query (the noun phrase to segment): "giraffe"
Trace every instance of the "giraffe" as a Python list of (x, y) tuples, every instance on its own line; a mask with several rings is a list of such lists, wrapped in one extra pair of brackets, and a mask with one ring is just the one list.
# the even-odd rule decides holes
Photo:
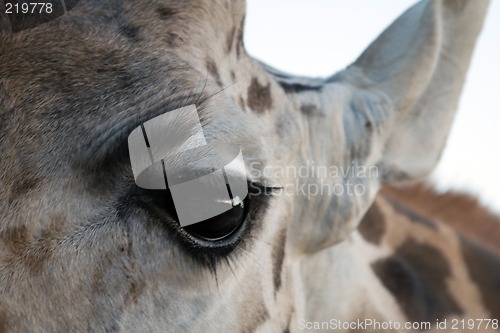
[[(483, 245), (445, 224), (438, 217), (411, 207), (398, 192), (384, 187), (423, 178), (436, 166), (450, 128), (474, 46), (487, 9), (488, 1), (424, 1), (417, 3), (385, 30), (351, 66), (325, 79), (295, 78), (263, 64), (248, 55), (243, 45), (244, 1), (208, 0), (95, 1), (80, 0), (72, 10), (49, 22), (14, 33), (4, 12), (0, 17), (0, 237), (0, 332), (221, 332), (382, 331), (438, 330), (454, 332), (470, 319), (490, 319), (488, 328), (474, 323), (473, 331), (497, 331), (500, 314), (500, 279), (498, 250)], [(250, 190), (243, 208), (194, 229), (180, 227), (169, 203), (169, 192), (143, 189), (134, 184), (126, 138), (135, 127), (166, 112), (195, 104), (207, 140), (219, 139), (242, 147)], [(377, 170), (375, 175), (340, 173), (340, 178), (309, 173), (321, 167)], [(338, 186), (344, 192), (310, 193), (324, 185)], [(356, 320), (369, 319), (382, 326), (357, 326)], [(210, 238), (211, 233), (221, 233), (229, 223), (232, 229), (220, 238)], [(347, 193), (349, 183), (355, 192)]]

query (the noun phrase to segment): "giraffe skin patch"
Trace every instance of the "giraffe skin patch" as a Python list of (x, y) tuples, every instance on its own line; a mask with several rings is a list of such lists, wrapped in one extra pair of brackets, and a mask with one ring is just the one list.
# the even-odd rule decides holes
[(245, 51), (243, 40), (243, 36), (245, 19), (244, 16), (240, 23), (240, 26), (239, 26), (236, 44), (236, 50), (237, 58), (239, 59), (240, 57)]
[(419, 243), (410, 238), (395, 250), (395, 255), (372, 263), (372, 268), (382, 283), (395, 298), (410, 321), (433, 321), (444, 318), (450, 315), (462, 315), (463, 311), (449, 292), (446, 282), (451, 274), (449, 263), (443, 255), (436, 249), (426, 244)]
[(140, 40), (139, 37), (139, 28), (136, 26), (129, 24), (127, 25), (122, 26), (119, 28), (119, 32), (128, 39), (133, 42), (137, 42)]
[(272, 101), (270, 83), (266, 85), (260, 84), (257, 78), (252, 78), (250, 86), (248, 88), (247, 102), (249, 107), (253, 110), (257, 112), (263, 112), (268, 109), (272, 108)]
[(275, 244), (273, 248), (272, 254), (273, 262), (273, 280), (274, 290), (277, 291), (281, 286), (282, 281), (281, 280), (281, 276), (284, 259), (285, 254), (286, 236), (286, 228), (279, 232), (278, 236), (274, 243)]
[(310, 104), (309, 103), (301, 105), (300, 110), (302, 114), (309, 116), (321, 115), (321, 113), (319, 109), (315, 104)]
[(37, 188), (42, 179), (31, 175), (24, 175), (24, 177), (21, 177), (15, 181), (10, 192), (9, 200), (9, 204), (10, 204), (20, 198), (32, 191), (32, 190)]
[(221, 87), (223, 87), (223, 83), (222, 83), (221, 79), (217, 66), (213, 60), (209, 58), (208, 58), (206, 62), (206, 65), (208, 73), (214, 78), (217, 84)]
[(175, 15), (175, 11), (171, 8), (166, 6), (161, 6), (156, 9), (156, 12), (161, 20), (169, 20), (171, 17)]
[(386, 230), (386, 225), (385, 218), (376, 203), (371, 205), (371, 206), (365, 214), (358, 227), (358, 229), (365, 240), (371, 243), (376, 245), (380, 244), (382, 238)]
[(248, 322), (242, 330), (242, 332), (247, 333), (251, 333), (255, 332), (257, 328), (271, 318), (270, 317), (268, 310), (263, 302), (260, 306), (256, 307), (256, 310), (252, 312), (254, 313), (249, 314), (247, 318)]
[(486, 249), (481, 247), (471, 240), (461, 237), (460, 242), (464, 260), (468, 269), (470, 275), (472, 279), (477, 285), (486, 308), (494, 318), (498, 318), (500, 315), (500, 302), (498, 301), (500, 293), (500, 258)]

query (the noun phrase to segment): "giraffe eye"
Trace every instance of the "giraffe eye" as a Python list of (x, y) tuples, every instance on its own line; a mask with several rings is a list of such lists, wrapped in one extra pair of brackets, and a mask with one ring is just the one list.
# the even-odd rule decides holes
[(136, 187), (137, 196), (147, 210), (153, 213), (168, 225), (173, 226), (178, 230), (186, 237), (192, 238), (192, 241), (200, 241), (207, 245), (211, 242), (215, 242), (221, 246), (231, 236), (237, 233), (242, 228), (249, 213), (261, 206), (258, 198), (264, 196), (266, 191), (261, 187), (248, 183), (248, 195), (242, 200), (237, 196), (233, 197), (229, 203), (233, 207), (223, 213), (197, 223), (182, 227), (180, 225), (176, 210), (170, 190), (148, 190)]
[(248, 199), (242, 200), (236, 197), (234, 198), (232, 203), (233, 207), (227, 211), (221, 214), (198, 223), (187, 226), (183, 228), (186, 232), (195, 237), (210, 241), (215, 241), (224, 239), (234, 233), (243, 223), (247, 214)]
[(261, 228), (259, 217), (266, 212), (270, 199), (281, 189), (273, 187), (269, 187), (249, 181), (248, 186), (248, 193), (244, 200), (236, 200), (237, 196), (233, 197), (232, 208), (223, 213), (195, 224), (181, 227), (177, 216), (172, 196), (169, 190), (149, 190), (138, 187), (134, 184), (131, 194), (127, 195), (125, 205), (131, 204), (144, 210), (152, 219), (152, 223), (160, 222), (166, 227), (185, 254), (212, 269), (216, 266), (217, 260), (228, 256), (239, 246), (247, 246), (250, 234)]
[(248, 182), (248, 193), (244, 200), (240, 200), (235, 196), (232, 200), (232, 208), (221, 214), (197, 223), (181, 227), (177, 216), (173, 199), (169, 190), (147, 190), (134, 186), (134, 194), (129, 198), (138, 206), (145, 210), (156, 220), (164, 224), (187, 253), (197, 260), (212, 267), (216, 259), (230, 254), (238, 244), (245, 244), (245, 238), (253, 230), (259, 226), (257, 217), (264, 213), (270, 199), (279, 189), (264, 186), (256, 183)]

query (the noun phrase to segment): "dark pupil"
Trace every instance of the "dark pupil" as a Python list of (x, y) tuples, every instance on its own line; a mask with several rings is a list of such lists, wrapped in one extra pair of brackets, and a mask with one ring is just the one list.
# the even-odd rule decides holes
[(208, 240), (217, 240), (228, 236), (238, 228), (242, 222), (245, 216), (245, 201), (235, 206), (231, 209), (221, 214), (201, 222), (184, 227), (184, 230), (193, 235)]

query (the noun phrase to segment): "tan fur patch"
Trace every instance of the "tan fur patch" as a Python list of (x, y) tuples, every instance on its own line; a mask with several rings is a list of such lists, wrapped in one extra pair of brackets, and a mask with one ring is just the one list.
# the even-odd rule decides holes
[(366, 213), (359, 225), (358, 229), (365, 240), (376, 245), (379, 244), (384, 234), (386, 229), (385, 223), (385, 218), (379, 209), (378, 206), (374, 204), (369, 209)]
[(480, 205), (476, 199), (464, 194), (449, 192), (443, 194), (439, 194), (423, 183), (410, 186), (398, 187), (384, 187), (381, 192), (385, 195), (406, 205), (415, 211), (430, 216), (443, 222), (494, 251), (500, 254), (500, 218), (494, 215)]

